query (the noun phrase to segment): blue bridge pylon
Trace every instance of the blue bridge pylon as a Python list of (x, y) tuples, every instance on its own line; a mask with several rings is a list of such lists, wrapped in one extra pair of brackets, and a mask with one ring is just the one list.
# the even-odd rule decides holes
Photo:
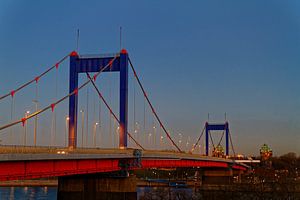
[(209, 154), (209, 131), (212, 130), (216, 130), (225, 131), (225, 139), (226, 147), (225, 151), (226, 156), (229, 156), (229, 124), (230, 123), (226, 122), (223, 124), (209, 124), (207, 121), (205, 124), (205, 131), (206, 135), (205, 139), (206, 155), (207, 157)]
[[(71, 54), (70, 59), (70, 66), (69, 89), (70, 93), (74, 91), (78, 88), (78, 73), (100, 72), (106, 65), (110, 64), (110, 67), (104, 70), (103, 72), (120, 72), (120, 107), (119, 105), (120, 113), (120, 123), (119, 146), (120, 149), (127, 148), (127, 135), (128, 113), (128, 54), (126, 50), (122, 48), (120, 54), (110, 56), (102, 57), (82, 57), (75, 53)], [(78, 104), (78, 95), (72, 95), (69, 99), (69, 135), (68, 148), (77, 148), (77, 126)], [(115, 58), (115, 59), (111, 64), (110, 62)]]

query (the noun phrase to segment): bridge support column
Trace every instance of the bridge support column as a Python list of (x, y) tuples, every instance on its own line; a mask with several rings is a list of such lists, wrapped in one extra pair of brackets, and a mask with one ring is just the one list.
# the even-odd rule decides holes
[(122, 50), (120, 54), (120, 121), (119, 140), (119, 149), (123, 149), (127, 148), (127, 135), (128, 115), (128, 55), (126, 50)]
[(128, 177), (110, 177), (100, 174), (91, 174), (89, 175), (79, 175), (73, 176), (59, 177), (58, 182), (58, 188), (57, 199), (60, 200), (76, 200), (112, 200), (116, 199), (125, 200), (137, 200), (136, 183), (136, 178), (132, 176)]
[(221, 185), (219, 184), (226, 185), (233, 183), (233, 172), (230, 168), (229, 170), (218, 170), (204, 171), (203, 174), (202, 178), (202, 182), (204, 185), (209, 184), (216, 184)]
[(229, 125), (227, 121), (225, 124), (225, 132), (226, 140), (225, 138), (226, 146), (226, 152), (225, 150), (226, 156), (229, 156)]
[[(69, 96), (69, 132), (68, 147), (72, 149), (76, 148), (77, 144), (77, 116), (78, 108), (77, 106), (78, 102), (78, 98), (77, 94), (76, 94)], [(76, 89), (78, 88), (78, 76), (76, 60), (78, 59), (78, 55), (76, 54), (77, 55), (73, 54), (75, 55), (71, 55), (70, 60), (70, 72), (69, 77), (70, 75), (69, 82), (69, 93), (71, 93)]]
[(206, 149), (205, 153), (207, 157), (209, 154), (209, 133), (208, 126), (208, 122), (206, 122), (205, 127), (205, 151)]

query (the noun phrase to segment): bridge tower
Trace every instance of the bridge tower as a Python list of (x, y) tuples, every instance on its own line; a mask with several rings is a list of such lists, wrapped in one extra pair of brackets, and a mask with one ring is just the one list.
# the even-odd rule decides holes
[[(72, 53), (70, 57), (70, 66), (69, 85), (69, 89), (70, 93), (77, 90), (78, 86), (78, 74), (81, 73), (94, 72), (98, 72), (102, 70), (105, 66), (111, 62), (114, 57), (116, 58), (110, 67), (104, 70), (103, 72), (120, 72), (120, 107), (119, 105), (120, 113), (120, 125), (119, 144), (119, 148), (123, 149), (127, 147), (127, 140), (128, 106), (128, 54), (126, 50), (122, 49), (120, 53), (108, 56), (102, 56), (88, 57), (80, 56), (75, 52)], [(69, 97), (69, 135), (68, 148), (77, 148), (77, 126), (78, 104), (78, 96), (75, 92), (75, 94)]]
[(229, 154), (229, 124), (230, 123), (226, 122), (223, 124), (211, 124), (207, 122), (205, 124), (205, 131), (206, 135), (205, 139), (206, 155), (207, 157), (209, 154), (209, 131), (212, 130), (216, 130), (225, 131), (225, 140), (226, 146), (225, 153), (227, 157)]

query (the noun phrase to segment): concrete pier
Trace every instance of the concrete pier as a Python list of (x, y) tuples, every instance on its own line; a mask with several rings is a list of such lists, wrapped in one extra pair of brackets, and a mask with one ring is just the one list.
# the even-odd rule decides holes
[(122, 177), (112, 177), (104, 176), (101, 174), (91, 174), (89, 175), (81, 175), (73, 176), (59, 177), (58, 182), (58, 188), (57, 199), (60, 200), (106, 200), (113, 200), (117, 199), (124, 200), (137, 200), (136, 183), (136, 176)]
[(220, 184), (225, 185), (232, 184), (233, 182), (233, 170), (208, 170), (203, 172), (202, 180), (202, 184)]

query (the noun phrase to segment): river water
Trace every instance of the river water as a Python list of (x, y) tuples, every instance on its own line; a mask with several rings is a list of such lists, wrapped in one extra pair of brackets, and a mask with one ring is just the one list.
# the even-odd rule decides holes
[(31, 200), (37, 200), (35, 199), (42, 200), (48, 200), (56, 199), (57, 193), (57, 188), (55, 187), (0, 187), (0, 199), (7, 200), (5, 199), (14, 200), (22, 200), (26, 199)]
[[(3, 200), (7, 200), (5, 199), (12, 200), (51, 200), (56, 199), (57, 195), (57, 188), (55, 187), (0, 187), (0, 199)], [(140, 200), (146, 199), (173, 199), (172, 193), (173, 194), (182, 194), (187, 195), (191, 197), (192, 193), (192, 189), (186, 188), (161, 188), (143, 187), (139, 187), (137, 190), (138, 199), (142, 199)], [(170, 198), (169, 197), (170, 194)]]
[[(300, 199), (300, 192), (286, 192), (282, 193), (267, 192), (261, 193), (245, 191), (233, 192), (215, 190), (217, 191), (198, 191), (191, 188), (186, 188), (152, 187), (138, 187), (137, 192), (138, 200), (162, 200), (179, 199), (183, 200), (187, 199), (191, 200), (195, 199), (199, 200), (206, 199), (204, 200), (217, 199), (241, 199), (245, 200), (260, 199), (280, 200), (285, 199)], [(39, 200), (52, 200), (57, 198), (57, 187), (0, 187), (0, 200)]]

